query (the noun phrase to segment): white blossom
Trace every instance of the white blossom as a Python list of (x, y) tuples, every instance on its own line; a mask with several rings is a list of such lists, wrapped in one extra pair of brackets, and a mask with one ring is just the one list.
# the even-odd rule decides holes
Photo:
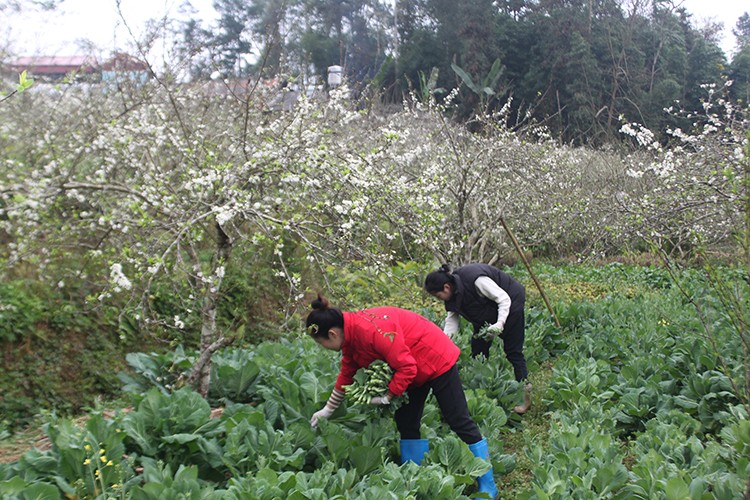
[(132, 284), (130, 280), (125, 276), (122, 270), (122, 265), (118, 263), (111, 264), (110, 273), (110, 277), (111, 281), (115, 284), (115, 291), (125, 290), (129, 290), (132, 288)]

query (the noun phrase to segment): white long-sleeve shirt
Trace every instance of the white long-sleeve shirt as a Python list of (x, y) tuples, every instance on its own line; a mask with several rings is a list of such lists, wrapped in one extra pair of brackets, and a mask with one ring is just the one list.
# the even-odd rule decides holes
[[(480, 276), (474, 283), (477, 292), (481, 295), (497, 303), (498, 311), (497, 322), (492, 326), (497, 327), (501, 332), (509, 314), (511, 303), (510, 296), (490, 278), (486, 276)], [(443, 330), (450, 337), (459, 330), (460, 315), (455, 312), (449, 311), (446, 317)]]

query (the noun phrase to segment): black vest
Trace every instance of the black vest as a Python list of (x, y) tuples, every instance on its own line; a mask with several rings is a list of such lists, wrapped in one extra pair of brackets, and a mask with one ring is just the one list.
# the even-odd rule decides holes
[(445, 310), (457, 313), (473, 324), (475, 331), (477, 331), (486, 324), (496, 324), (498, 309), (495, 302), (478, 293), (474, 284), (479, 277), (486, 276), (493, 280), (496, 284), (508, 294), (511, 300), (510, 313), (523, 310), (525, 301), (525, 289), (520, 283), (507, 274), (492, 266), (484, 264), (469, 264), (452, 271), (456, 284), (451, 299), (445, 302)]

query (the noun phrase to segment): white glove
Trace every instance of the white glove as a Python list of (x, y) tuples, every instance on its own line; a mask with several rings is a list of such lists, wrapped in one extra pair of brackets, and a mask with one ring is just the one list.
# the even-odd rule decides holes
[(341, 404), (345, 397), (345, 393), (342, 391), (334, 388), (324, 408), (313, 414), (310, 423), (313, 428), (316, 428), (319, 418), (329, 418)]
[(501, 335), (503, 331), (503, 327), (497, 324), (494, 324), (488, 328), (488, 334), (493, 336), (493, 337)]
[(482, 327), (476, 335), (477, 337), (488, 341), (501, 334), (503, 330), (497, 323), (493, 325), (489, 325)]
[(310, 421), (310, 423), (313, 428), (316, 428), (318, 423), (319, 418), (328, 418), (334, 413), (335, 409), (331, 409), (327, 405), (320, 410), (314, 413)]
[(370, 404), (375, 405), (388, 405), (390, 402), (390, 397), (387, 395), (383, 396), (376, 396), (371, 398), (369, 402)]

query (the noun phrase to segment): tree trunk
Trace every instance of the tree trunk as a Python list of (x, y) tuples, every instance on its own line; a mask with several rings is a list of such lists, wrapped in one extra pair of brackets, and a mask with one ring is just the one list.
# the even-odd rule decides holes
[[(745, 260), (747, 276), (747, 281), (750, 285), (750, 131), (745, 134), (748, 141), (745, 147), (744, 156), (744, 187), (745, 205), (744, 209), (745, 229)], [(745, 350), (745, 390), (746, 402), (750, 405), (750, 362), (748, 362), (747, 349), (748, 342), (744, 342)], [(750, 500), (750, 481), (749, 479), (745, 497), (746, 500)]]
[[(201, 355), (188, 381), (198, 384), (197, 390), (205, 398), (208, 394), (210, 384), (211, 364), (211, 357), (214, 351), (230, 343), (225, 337), (218, 338), (216, 327), (216, 320), (217, 304), (220, 294), (223, 273), (215, 273), (211, 278), (217, 280), (209, 285), (204, 298), (201, 313), (202, 322), (200, 344)], [(216, 222), (217, 238), (216, 256), (217, 258), (216, 267), (225, 266), (230, 257), (232, 245), (230, 239), (223, 230)]]
[(744, 183), (745, 211), (744, 215), (745, 221), (745, 250), (746, 268), (748, 283), (750, 283), (750, 132), (748, 132), (746, 136), (749, 143), (748, 144), (745, 149), (744, 156)]
[[(215, 301), (207, 297), (202, 312), (201, 345), (201, 358), (208, 352), (209, 355), (201, 365), (194, 367), (194, 373), (198, 373), (198, 392), (205, 398), (207, 397), (210, 383), (211, 361), (209, 347), (213, 342), (216, 333), (215, 316), (216, 312)], [(209, 295), (214, 295), (210, 291)]]

